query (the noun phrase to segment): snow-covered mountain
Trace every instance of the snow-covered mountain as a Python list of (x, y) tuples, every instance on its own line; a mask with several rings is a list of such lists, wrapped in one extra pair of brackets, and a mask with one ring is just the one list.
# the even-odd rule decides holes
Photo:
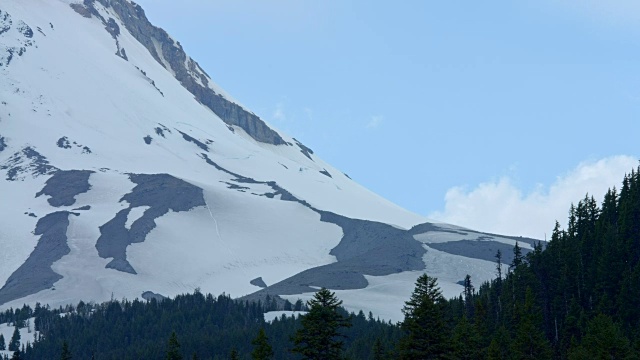
[(127, 0), (3, 0), (0, 4), (0, 281), (0, 308), (38, 302), (55, 306), (72, 302), (173, 295), (195, 290), (251, 298), (277, 294), (286, 299), (308, 298), (319, 286), (334, 289), (349, 309), (370, 311), (384, 318), (400, 320), (400, 310), (422, 271), (437, 277), (446, 295), (458, 295), (462, 288), (458, 283), (468, 272), (477, 284), (494, 276), (493, 254), (501, 248), (506, 263), (517, 239), (526, 251), (533, 240), (486, 234), (450, 225), (431, 223), (370, 192), (324, 161), (300, 142), (276, 130), (219, 88), (201, 67), (165, 31), (149, 23), (141, 7)]

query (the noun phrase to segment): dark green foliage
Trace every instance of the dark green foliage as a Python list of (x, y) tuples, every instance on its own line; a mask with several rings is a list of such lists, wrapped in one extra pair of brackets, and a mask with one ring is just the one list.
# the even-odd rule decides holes
[(620, 328), (613, 321), (609, 316), (600, 314), (590, 321), (585, 335), (580, 344), (574, 343), (569, 352), (569, 360), (577, 360), (589, 358), (598, 359), (619, 359), (623, 360), (638, 359), (638, 356), (634, 352), (629, 341), (623, 334)]
[[(77, 305), (53, 310), (43, 307), (38, 307), (34, 324), (42, 336), (21, 354), (26, 360), (59, 359), (63, 340), (67, 339), (74, 359), (123, 360), (152, 359), (165, 359), (172, 332), (176, 332), (180, 347), (179, 355), (194, 354), (201, 360), (227, 360), (233, 347), (237, 350), (240, 359), (250, 359), (255, 347), (252, 341), (262, 328), (273, 351), (272, 359), (300, 359), (289, 351), (292, 346), (291, 338), (301, 326), (302, 318), (282, 317), (268, 324), (264, 321), (262, 304), (236, 301), (225, 295), (217, 297), (196, 293), (159, 301), (112, 301), (102, 304), (81, 303)], [(345, 318), (351, 318), (352, 327), (342, 329), (344, 345), (344, 355), (351, 359), (369, 359), (373, 357), (372, 350), (376, 338), (380, 338), (386, 350), (392, 348), (401, 335), (399, 327), (370, 317), (350, 315), (340, 308), (339, 313)], [(14, 321), (18, 310), (9, 310), (0, 314), (6, 322)], [(20, 309), (21, 313), (35, 313), (29, 309)], [(61, 318), (60, 313), (67, 314)]]
[(72, 358), (72, 356), (70, 350), (69, 350), (67, 341), (64, 341), (63, 344), (60, 357), (61, 360), (71, 360)]
[(0, 350), (4, 351), (5, 349), (6, 351), (6, 345), (4, 337), (1, 333), (0, 335)]
[(373, 360), (384, 360), (385, 358), (385, 350), (381, 340), (377, 338), (374, 344), (373, 349)]
[(344, 343), (342, 339), (346, 336), (340, 332), (340, 328), (351, 327), (350, 319), (344, 316), (339, 310), (342, 301), (338, 300), (334, 293), (325, 288), (323, 288), (316, 293), (312, 299), (307, 302), (309, 309), (309, 313), (302, 317), (302, 327), (298, 330), (293, 338), (294, 345), (292, 352), (297, 353), (302, 355), (304, 359), (317, 360), (327, 360), (340, 359), (342, 355)]
[(229, 358), (231, 360), (239, 360), (239, 356), (238, 352), (235, 348), (231, 350)]
[(22, 354), (20, 350), (15, 350), (17, 351), (14, 351), (12, 356), (11, 359), (12, 360), (21, 360), (23, 359)]
[(511, 358), (511, 346), (510, 335), (504, 326), (500, 326), (494, 334), (487, 351), (487, 356), (488, 360), (507, 360)]
[(177, 338), (176, 332), (172, 332), (170, 337), (167, 343), (167, 347), (165, 359), (168, 360), (182, 360), (183, 358), (180, 351), (180, 344)]
[[(637, 352), (629, 340), (640, 339), (640, 307), (637, 302), (640, 297), (640, 171), (634, 170), (624, 178), (621, 190), (608, 190), (600, 209), (592, 196), (586, 196), (576, 205), (571, 205), (566, 231), (556, 222), (549, 244), (535, 244), (533, 251), (523, 257), (519, 243), (514, 248), (514, 257), (508, 274), (503, 278), (501, 269), (501, 254), (496, 255), (497, 279), (481, 285), (477, 293), (472, 295), (475, 312), (471, 317), (468, 309), (461, 311), (461, 305), (469, 306), (469, 292), (465, 291), (464, 297), (449, 300), (447, 313), (458, 325), (464, 315), (476, 326), (481, 339), (479, 349), (490, 359), (575, 359), (626, 358)], [(640, 345), (640, 340), (633, 343)]]
[(464, 360), (473, 360), (482, 358), (481, 343), (481, 338), (475, 325), (468, 320), (466, 316), (463, 316), (454, 328), (452, 338), (453, 354), (455, 359)]
[(8, 349), (10, 351), (18, 351), (20, 347), (20, 341), (21, 337), (18, 326), (15, 326), (13, 334), (9, 344)]
[(409, 360), (414, 359), (444, 359), (451, 351), (450, 330), (445, 322), (444, 316), (446, 303), (437, 284), (437, 279), (424, 274), (417, 279), (415, 288), (410, 299), (405, 304), (403, 311), (405, 318), (401, 325), (402, 330), (406, 333), (399, 345), (400, 358)]
[(272, 348), (268, 341), (264, 328), (261, 328), (256, 338), (252, 341), (252, 345), (254, 345), (254, 349), (251, 354), (252, 355), (252, 359), (257, 360), (265, 360), (272, 359), (274, 353)]
[(542, 322), (539, 312), (534, 303), (533, 294), (530, 288), (527, 287), (524, 304), (518, 308), (518, 312), (516, 326), (516, 336), (512, 344), (512, 350), (513, 356), (518, 359), (542, 360), (551, 359), (552, 355), (550, 344), (541, 328)]

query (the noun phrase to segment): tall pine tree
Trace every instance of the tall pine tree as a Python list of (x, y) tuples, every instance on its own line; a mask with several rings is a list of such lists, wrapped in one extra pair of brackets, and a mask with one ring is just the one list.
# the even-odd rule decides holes
[(307, 302), (310, 311), (302, 317), (302, 328), (297, 331), (293, 339), (295, 346), (291, 351), (302, 355), (304, 359), (317, 360), (329, 360), (340, 359), (342, 355), (343, 341), (340, 339), (346, 337), (339, 332), (340, 328), (351, 326), (350, 319), (341, 314), (339, 310), (342, 301), (338, 300), (334, 293), (325, 288), (323, 288), (316, 293), (312, 299)]
[(406, 335), (401, 339), (399, 346), (400, 359), (407, 360), (442, 359), (446, 358), (451, 349), (450, 333), (444, 318), (444, 307), (446, 303), (440, 289), (437, 284), (437, 279), (424, 274), (417, 279), (415, 289), (412, 294), (410, 300), (406, 302), (402, 311), (405, 317), (401, 325)]

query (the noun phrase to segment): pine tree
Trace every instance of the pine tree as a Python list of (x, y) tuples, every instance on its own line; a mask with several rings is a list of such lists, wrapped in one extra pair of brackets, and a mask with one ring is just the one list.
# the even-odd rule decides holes
[(500, 283), (502, 279), (502, 254), (500, 249), (498, 249), (495, 256), (496, 260), (496, 267), (497, 279)]
[(380, 338), (376, 338), (376, 340), (372, 349), (373, 355), (373, 360), (384, 360), (385, 358), (385, 351), (384, 347)]
[(22, 360), (23, 358), (21, 354), (21, 352), (18, 348), (18, 350), (14, 351), (13, 356), (12, 354), (11, 360)]
[(20, 347), (20, 342), (21, 336), (18, 327), (16, 326), (9, 344), (8, 350), (11, 351), (18, 351)]
[(511, 269), (515, 269), (523, 263), (523, 257), (521, 249), (517, 240), (513, 249), (513, 259), (511, 265)]
[(343, 301), (338, 300), (334, 293), (324, 287), (315, 294), (313, 298), (307, 302), (309, 308), (309, 312), (301, 318), (302, 328), (297, 331), (293, 339), (295, 346), (291, 351), (302, 355), (304, 359), (317, 360), (327, 360), (340, 359), (342, 354), (343, 342), (340, 338), (346, 337), (339, 332), (340, 328), (351, 326), (350, 320), (339, 312), (339, 308)]
[(444, 307), (446, 303), (440, 289), (437, 284), (437, 279), (424, 274), (417, 279), (415, 291), (411, 295), (410, 300), (406, 302), (403, 311), (405, 318), (400, 327), (406, 332), (399, 345), (400, 358), (408, 360), (429, 359), (444, 359), (451, 349), (449, 331), (444, 319)]
[(542, 321), (539, 315), (538, 309), (535, 307), (533, 293), (530, 287), (527, 286), (524, 305), (519, 313), (519, 320), (517, 324), (516, 336), (512, 345), (512, 350), (517, 359), (543, 360), (552, 358), (551, 346), (546, 338), (544, 333), (541, 329)]
[(488, 354), (487, 359), (490, 360), (507, 360), (511, 359), (511, 350), (510, 335), (504, 326), (500, 326), (495, 333), (487, 351)]
[(589, 322), (587, 332), (579, 345), (574, 343), (569, 353), (568, 360), (575, 360), (584, 359), (586, 354), (588, 358), (601, 359), (638, 359), (638, 357), (634, 356), (632, 348), (629, 341), (623, 334), (619, 326), (615, 324), (611, 318), (603, 314), (599, 314)]
[(251, 342), (254, 346), (254, 351), (250, 354), (252, 355), (252, 359), (257, 360), (267, 360), (272, 358), (274, 354), (271, 346), (268, 341), (264, 328), (261, 328), (256, 338)]
[(230, 360), (239, 360), (239, 355), (238, 351), (234, 348), (233, 348), (230, 353)]
[(469, 318), (473, 318), (474, 314), (474, 302), (473, 298), (474, 292), (474, 288), (471, 281), (471, 276), (467, 273), (464, 280), (464, 293), (465, 315)]
[(0, 336), (0, 351), (2, 351), (6, 350), (6, 345), (4, 337), (1, 333)]
[(482, 346), (481, 345), (481, 339), (475, 325), (468, 320), (466, 316), (463, 316), (456, 326), (453, 331), (453, 358), (460, 360), (473, 360), (482, 358), (481, 353)]
[(60, 360), (71, 360), (72, 358), (72, 356), (68, 348), (68, 344), (66, 340), (65, 342), (64, 340), (62, 348)]
[(175, 332), (172, 332), (172, 333), (169, 340), (168, 341), (166, 355), (165, 359), (168, 360), (182, 360), (183, 358), (180, 352), (180, 345), (178, 341), (177, 336)]

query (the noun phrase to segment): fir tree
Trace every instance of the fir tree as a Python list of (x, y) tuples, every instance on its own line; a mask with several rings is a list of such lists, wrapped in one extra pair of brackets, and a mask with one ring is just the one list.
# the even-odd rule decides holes
[(376, 340), (372, 349), (373, 355), (373, 360), (384, 360), (385, 358), (385, 351), (384, 347), (380, 338), (376, 338)]
[(487, 360), (507, 360), (511, 359), (511, 350), (510, 335), (504, 326), (500, 326), (495, 333), (487, 351)]
[(67, 341), (64, 341), (63, 344), (60, 359), (63, 360), (71, 360), (72, 358), (71, 352), (69, 350)]
[(21, 336), (18, 327), (16, 326), (9, 344), (8, 349), (10, 351), (18, 351), (20, 347), (20, 342)]
[(340, 338), (346, 337), (339, 332), (340, 328), (351, 326), (350, 320), (344, 316), (339, 312), (339, 308), (342, 302), (336, 298), (335, 293), (331, 292), (327, 288), (323, 288), (315, 294), (313, 298), (307, 302), (309, 308), (309, 312), (301, 318), (302, 328), (297, 331), (293, 339), (295, 346), (291, 351), (302, 355), (304, 359), (317, 360), (327, 360), (340, 359), (342, 354), (343, 342)]
[(523, 263), (523, 257), (521, 249), (517, 240), (516, 242), (513, 249), (513, 259), (511, 265), (511, 269), (515, 269)]
[(456, 326), (453, 331), (453, 358), (460, 360), (473, 360), (482, 358), (481, 353), (482, 346), (481, 345), (481, 339), (475, 325), (468, 320), (466, 316), (463, 316)]
[(177, 336), (175, 332), (172, 332), (172, 333), (169, 340), (168, 341), (166, 355), (165, 359), (168, 360), (182, 360), (183, 358), (180, 352), (180, 345), (178, 341)]
[(587, 332), (579, 345), (574, 342), (568, 356), (569, 360), (576, 360), (588, 358), (601, 359), (621, 359), (627, 360), (639, 358), (633, 352), (632, 348), (629, 341), (623, 334), (619, 326), (616, 325), (610, 317), (600, 314), (589, 322)]
[(551, 359), (552, 355), (551, 348), (549, 343), (541, 329), (542, 321), (536, 308), (534, 302), (533, 293), (530, 287), (526, 288), (525, 303), (521, 310), (517, 324), (516, 336), (513, 343), (513, 353), (517, 359), (524, 359), (538, 360)]
[(4, 337), (1, 333), (0, 336), (0, 351), (2, 351), (6, 350), (6, 345)]
[(239, 355), (238, 351), (234, 348), (233, 348), (230, 353), (230, 360), (239, 360)]
[(12, 354), (11, 360), (22, 360), (23, 358), (21, 354), (21, 352), (18, 348), (18, 350), (14, 351), (13, 356)]
[(424, 274), (417, 279), (416, 287), (411, 296), (410, 300), (406, 302), (403, 311), (405, 318), (401, 325), (406, 334), (401, 340), (399, 347), (401, 359), (413, 360), (424, 359), (444, 359), (451, 349), (448, 329), (444, 319), (444, 311), (445, 301), (437, 284), (437, 279)]
[(274, 354), (273, 350), (271, 346), (268, 341), (264, 328), (261, 328), (256, 338), (252, 342), (254, 349), (251, 354), (252, 355), (252, 359), (257, 360), (267, 360), (272, 358)]

